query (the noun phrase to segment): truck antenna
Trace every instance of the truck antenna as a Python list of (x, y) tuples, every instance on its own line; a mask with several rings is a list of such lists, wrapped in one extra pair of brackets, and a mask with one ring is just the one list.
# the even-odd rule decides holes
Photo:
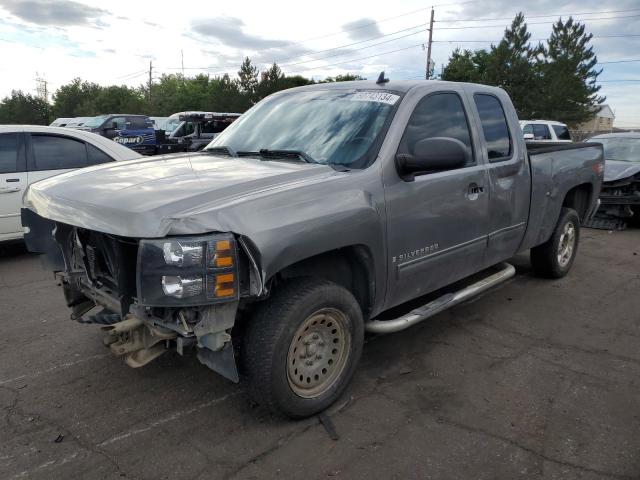
[(389, 78), (385, 78), (385, 72), (383, 71), (381, 72), (380, 72), (379, 76), (376, 82), (376, 84), (383, 84), (389, 82)]

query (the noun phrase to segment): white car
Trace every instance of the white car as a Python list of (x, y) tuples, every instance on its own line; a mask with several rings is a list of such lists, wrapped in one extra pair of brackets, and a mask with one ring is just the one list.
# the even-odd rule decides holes
[(0, 127), (0, 241), (20, 239), (24, 235), (20, 215), (23, 194), (28, 186), (39, 180), (75, 169), (107, 162), (136, 159), (142, 157), (138, 153), (111, 140), (93, 133), (83, 131), (57, 127), (7, 125)]
[(571, 143), (572, 141), (569, 130), (566, 124), (557, 121), (541, 120), (525, 120), (520, 122), (521, 127), (526, 141), (564, 143)]
[(57, 118), (48, 126), (57, 127), (64, 127), (70, 122), (74, 120), (74, 118), (72, 117), (59, 117), (61, 118)]
[(90, 119), (95, 118), (93, 117), (78, 117), (71, 119), (65, 126), (68, 128), (76, 128), (84, 125), (85, 122)]

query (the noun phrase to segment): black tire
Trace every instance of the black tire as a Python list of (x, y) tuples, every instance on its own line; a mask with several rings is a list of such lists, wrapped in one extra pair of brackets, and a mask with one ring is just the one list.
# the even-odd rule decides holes
[[(531, 249), (530, 256), (532, 266), (534, 273), (540, 276), (548, 278), (559, 278), (563, 277), (570, 271), (576, 256), (578, 248), (580, 232), (580, 218), (575, 210), (568, 208), (562, 208), (559, 219), (553, 232), (548, 241), (538, 246)], [(567, 240), (567, 229), (573, 229), (574, 234), (572, 240)], [(570, 256), (565, 249), (569, 242), (573, 242)], [(561, 255), (564, 251), (565, 255)]]
[[(364, 333), (364, 326), (361, 310), (353, 295), (346, 289), (330, 281), (307, 278), (299, 278), (281, 285), (275, 290), (270, 298), (260, 305), (249, 320), (244, 337), (244, 347), (242, 355), (243, 374), (250, 394), (254, 401), (274, 411), (292, 418), (304, 418), (322, 411), (332, 404), (342, 393), (352, 377), (362, 352)], [(306, 391), (307, 385), (311, 388), (318, 384), (319, 392)], [(335, 340), (343, 334), (343, 341)], [(309, 376), (299, 375), (304, 370)], [(300, 331), (306, 324), (308, 330)]]

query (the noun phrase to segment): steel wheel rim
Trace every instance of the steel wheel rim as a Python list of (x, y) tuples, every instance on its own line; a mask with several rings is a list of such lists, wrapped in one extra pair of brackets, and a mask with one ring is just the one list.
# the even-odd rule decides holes
[(314, 398), (320, 396), (333, 386), (347, 365), (351, 344), (351, 336), (346, 315), (336, 309), (324, 308), (313, 313), (304, 320), (294, 335), (290, 345), (287, 357), (287, 374), (289, 386), (295, 394), (303, 398)]
[(572, 257), (575, 246), (575, 227), (572, 222), (567, 222), (564, 227), (560, 238), (558, 252), (558, 262), (561, 267), (566, 267), (569, 263)]

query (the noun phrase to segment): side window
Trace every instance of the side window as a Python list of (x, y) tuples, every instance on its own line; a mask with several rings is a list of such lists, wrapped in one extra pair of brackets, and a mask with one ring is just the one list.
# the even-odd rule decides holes
[(420, 101), (413, 111), (399, 146), (398, 153), (414, 154), (414, 149), (417, 142), (424, 139), (436, 137), (446, 137), (458, 140), (464, 144), (467, 155), (467, 166), (474, 165), (475, 161), (472, 151), (470, 133), (467, 119), (461, 99), (456, 93), (440, 93), (427, 96)]
[(571, 140), (571, 136), (569, 131), (567, 127), (564, 125), (553, 125), (553, 128), (558, 139), (561, 140)]
[(186, 122), (184, 126), (184, 136), (193, 134), (195, 130), (195, 127), (194, 123), (190, 122)]
[(533, 131), (535, 140), (550, 140), (552, 139), (550, 131), (548, 126), (544, 124), (533, 124)]
[(4, 134), (0, 134), (0, 174), (5, 173), (14, 173), (18, 172), (18, 133), (6, 133)]
[(532, 124), (526, 124), (523, 129), (523, 134), (533, 134), (533, 128)]
[(35, 165), (33, 169), (37, 171), (46, 170), (51, 170), (81, 168), (87, 166), (87, 151), (84, 142), (66, 137), (45, 135), (40, 135), (32, 134), (31, 138)]
[(87, 142), (88, 164), (91, 165), (95, 165), (114, 161), (114, 159), (101, 150), (92, 145)]
[(126, 121), (125, 117), (114, 117), (107, 121), (105, 126), (109, 128), (110, 128), (115, 125), (115, 129), (118, 130), (122, 130), (126, 128)]
[(502, 106), (497, 98), (491, 95), (483, 94), (475, 94), (474, 98), (481, 122), (484, 136), (487, 145), (489, 162), (493, 162), (509, 158), (512, 151), (512, 145), (507, 122)]
[(143, 117), (127, 117), (127, 121), (128, 123), (127, 128), (129, 129), (136, 130), (149, 128), (147, 124), (147, 120)]

